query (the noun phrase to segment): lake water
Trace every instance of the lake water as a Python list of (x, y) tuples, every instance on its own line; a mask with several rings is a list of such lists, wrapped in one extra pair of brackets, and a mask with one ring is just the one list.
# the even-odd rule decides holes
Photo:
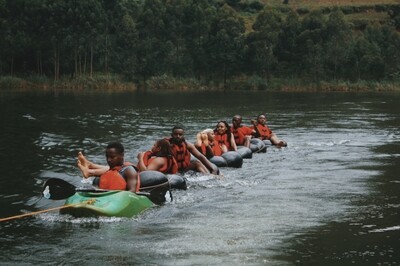
[(0, 162), (3, 173), (0, 179), (0, 218), (61, 206), (64, 201), (53, 201), (40, 198), (43, 182), (50, 177), (58, 177), (77, 185), (81, 184), (81, 175), (76, 166), (76, 153), (81, 150), (94, 162), (105, 164), (104, 147), (112, 140), (121, 140), (126, 148), (126, 161), (136, 161), (137, 152), (149, 149), (155, 140), (169, 136), (172, 127), (177, 123), (185, 126), (187, 140), (193, 141), (197, 132), (206, 128), (213, 128), (220, 119), (230, 122), (233, 115), (242, 114), (245, 124), (259, 113), (267, 113), (268, 124), (277, 135), (288, 142), (288, 147), (281, 149), (269, 147), (267, 153), (257, 154), (246, 160), (241, 169), (221, 168), (223, 179), (200, 175), (187, 175), (189, 188), (185, 191), (173, 191), (174, 201), (149, 210), (134, 218), (93, 218), (79, 219), (61, 215), (56, 211), (0, 223), (0, 264), (47, 265), (274, 265), (400, 265), (400, 93), (263, 93), (259, 92), (211, 93), (10, 93), (1, 92), (0, 97)]

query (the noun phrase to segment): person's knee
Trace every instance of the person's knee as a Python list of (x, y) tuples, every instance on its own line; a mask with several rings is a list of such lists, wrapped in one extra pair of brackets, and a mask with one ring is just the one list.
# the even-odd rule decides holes
[(194, 169), (199, 172), (204, 173), (208, 172), (207, 171), (207, 168), (199, 161), (194, 161), (192, 162), (193, 168)]
[(192, 163), (195, 169), (198, 169), (204, 166), (203, 165), (200, 161), (193, 161)]

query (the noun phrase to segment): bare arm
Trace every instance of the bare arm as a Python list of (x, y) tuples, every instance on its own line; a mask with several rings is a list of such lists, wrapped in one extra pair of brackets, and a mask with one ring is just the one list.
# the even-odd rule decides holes
[(138, 179), (138, 174), (133, 167), (128, 167), (125, 171), (125, 173), (127, 181), (127, 190), (132, 192), (136, 192), (137, 181)]
[(254, 132), (254, 137), (259, 138), (261, 137), (261, 135), (258, 129), (257, 124), (255, 120), (251, 120), (252, 125), (253, 123), (254, 129), (253, 127), (255, 134)]
[(146, 166), (143, 161), (143, 153), (139, 153), (138, 156), (138, 161), (139, 159), (138, 166), (140, 170), (141, 171), (152, 170), (157, 171), (163, 167), (163, 166), (166, 162), (164, 158), (162, 157), (157, 157), (151, 160), (151, 162)]
[(191, 153), (205, 165), (209, 171), (213, 174), (217, 174), (213, 166), (209, 160), (202, 154), (197, 150), (193, 144), (187, 142), (187, 147), (190, 153)]
[(137, 156), (138, 160), (138, 162), (137, 166), (141, 172), (142, 171), (147, 170), (146, 166), (145, 165), (143, 160), (144, 154), (144, 152), (139, 152)]
[(202, 141), (201, 137), (201, 133), (198, 133), (196, 136), (196, 142), (195, 140), (194, 144), (196, 147), (201, 147)]
[(233, 150), (233, 151), (237, 151), (237, 146), (235, 142), (235, 139), (232, 133), (229, 134), (231, 134), (230, 139), (231, 146)]
[(249, 129), (249, 133), (248, 131), (249, 135), (254, 136), (257, 134), (255, 129), (250, 127), (246, 127)]

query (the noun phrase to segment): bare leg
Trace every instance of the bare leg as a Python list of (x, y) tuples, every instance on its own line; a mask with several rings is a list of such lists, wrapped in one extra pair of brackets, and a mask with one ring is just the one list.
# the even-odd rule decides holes
[(109, 166), (107, 166), (95, 164), (88, 160), (86, 158), (82, 153), (83, 152), (78, 152), (78, 157), (77, 164), (83, 175), (85, 179), (91, 176), (99, 176), (103, 174), (107, 171), (109, 170)]
[(89, 169), (86, 164), (84, 165), (81, 160), (78, 160), (77, 163), (78, 166), (81, 171), (84, 178), (86, 178), (90, 177)]
[(78, 152), (78, 166), (79, 164), (83, 167), (88, 167), (88, 161), (84, 156), (82, 152)]
[(92, 169), (99, 168), (98, 165), (97, 165), (88, 160), (83, 154), (82, 152), (78, 152), (78, 159), (81, 163), (84, 166), (90, 168), (88, 169)]
[(201, 162), (196, 160), (197, 161), (191, 161), (190, 165), (184, 170), (186, 171), (193, 170), (202, 173), (207, 174), (211, 173), (210, 172)]
[(270, 140), (272, 144), (277, 146), (279, 148), (288, 146), (286, 145), (288, 144), (284, 141), (280, 139), (274, 134), (273, 134), (270, 139)]
[(90, 169), (90, 168), (81, 164), (81, 160), (80, 162), (78, 159), (77, 164), (81, 171), (83, 176), (86, 178), (93, 176), (100, 176), (109, 170), (109, 166), (103, 166), (99, 165), (100, 167), (94, 169)]
[(107, 169), (108, 171), (109, 167), (108, 166), (96, 164), (88, 160), (82, 153), (83, 152), (78, 152), (78, 160), (81, 164), (83, 167), (87, 167), (89, 169), (103, 169), (101, 170)]
[(250, 147), (250, 144), (251, 136), (245, 136), (243, 146), (244, 146), (248, 148)]
[(223, 145), (220, 145), (222, 152), (222, 153), (226, 153), (228, 150), (226, 146), (227, 145), (221, 144)]

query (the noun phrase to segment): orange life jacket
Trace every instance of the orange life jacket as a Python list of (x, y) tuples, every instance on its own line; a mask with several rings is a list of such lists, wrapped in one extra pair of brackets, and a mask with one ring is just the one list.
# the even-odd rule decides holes
[(249, 127), (245, 126), (242, 126), (238, 128), (231, 127), (231, 133), (233, 134), (235, 141), (236, 144), (239, 145), (243, 145), (245, 136), (248, 135), (252, 135), (253, 133), (253, 129)]
[[(116, 190), (126, 190), (127, 186), (126, 176), (125, 178), (124, 171), (130, 166), (135, 167), (132, 163), (126, 162), (121, 166), (117, 166), (107, 171), (107, 172), (100, 176), (99, 181), (99, 189)], [(136, 188), (135, 192), (139, 191), (140, 185), (140, 179), (138, 175), (137, 185)]]
[(213, 152), (214, 156), (221, 156), (222, 154), (223, 153), (221, 148), (218, 142), (215, 141), (215, 138), (213, 142), (209, 144)]
[(190, 164), (190, 159), (191, 155), (187, 148), (187, 144), (185, 141), (181, 143), (181, 145), (176, 144), (172, 142), (171, 143), (171, 139), (172, 138), (168, 139), (170, 141), (172, 148), (173, 156), (175, 159), (177, 163), (178, 167), (178, 171), (186, 169)]
[(201, 143), (201, 146), (196, 146), (197, 150), (201, 151), (199, 152), (202, 153), (205, 157), (207, 154), (207, 148), (205, 144), (203, 143)]
[(254, 126), (253, 128), (257, 131), (258, 128), (258, 131), (260, 134), (259, 138), (263, 140), (269, 140), (271, 138), (272, 132), (268, 127), (269, 126), (258, 124), (257, 123), (257, 129)]
[[(178, 171), (178, 166), (177, 162), (174, 157), (170, 156), (164, 156), (160, 158), (163, 158), (165, 162), (164, 164), (158, 171), (163, 173), (166, 174), (176, 174)], [(153, 151), (147, 151), (144, 153), (143, 162), (145, 166), (147, 166), (156, 158), (158, 157), (151, 152)]]
[(218, 143), (216, 144), (215, 144), (216, 142), (215, 141), (209, 143), (209, 149), (207, 149), (207, 147), (203, 142), (200, 147), (197, 147), (198, 150), (208, 159), (212, 158), (214, 156), (220, 156), (222, 155), (222, 151), (221, 148)]
[(220, 146), (224, 144), (227, 148), (228, 151), (231, 150), (231, 145), (229, 140), (228, 139), (228, 135), (226, 134), (221, 135), (217, 134), (215, 134), (214, 141), (215, 145), (213, 146)]

